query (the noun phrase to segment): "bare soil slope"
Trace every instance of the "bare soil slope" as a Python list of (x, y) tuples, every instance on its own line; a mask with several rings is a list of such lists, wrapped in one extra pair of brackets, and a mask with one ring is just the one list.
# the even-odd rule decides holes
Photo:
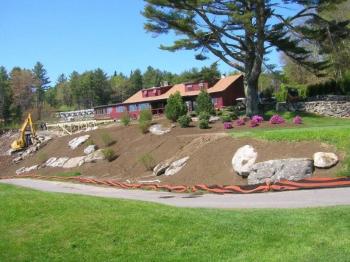
[[(113, 178), (124, 182), (126, 181), (135, 182), (157, 180), (161, 183), (190, 185), (197, 184), (246, 184), (246, 180), (234, 173), (231, 162), (233, 155), (238, 148), (244, 145), (249, 144), (255, 147), (258, 153), (258, 161), (294, 157), (311, 157), (317, 151), (336, 151), (334, 147), (316, 142), (289, 143), (285, 142), (270, 142), (244, 138), (236, 139), (232, 138), (224, 131), (221, 123), (217, 123), (210, 129), (204, 130), (194, 127), (184, 129), (179, 127), (172, 128), (171, 132), (161, 136), (157, 136), (150, 134), (142, 134), (136, 125), (126, 127), (116, 126), (108, 128), (103, 128), (89, 132), (91, 140), (100, 148), (105, 148), (101, 137), (103, 133), (107, 133), (117, 142), (109, 147), (117, 153), (118, 158), (111, 162), (103, 161), (86, 164), (80, 167), (69, 170), (61, 168), (43, 168), (36, 172), (42, 175), (52, 175), (63, 172), (74, 171), (80, 172), (84, 177)], [(0, 175), (14, 175), (16, 170), (23, 166), (27, 167), (36, 164), (50, 157), (71, 157), (84, 155), (83, 150), (87, 146), (83, 145), (72, 151), (68, 146), (68, 141), (83, 134), (56, 138), (34, 155), (17, 164), (12, 164), (8, 157), (0, 158), (1, 168)], [(151, 171), (147, 171), (139, 159), (145, 154), (149, 154), (155, 159), (155, 164), (170, 158), (190, 157), (185, 167), (176, 175), (169, 177), (162, 176), (158, 177), (153, 176)], [(341, 165), (327, 170), (316, 169), (315, 176), (334, 176), (337, 170)]]

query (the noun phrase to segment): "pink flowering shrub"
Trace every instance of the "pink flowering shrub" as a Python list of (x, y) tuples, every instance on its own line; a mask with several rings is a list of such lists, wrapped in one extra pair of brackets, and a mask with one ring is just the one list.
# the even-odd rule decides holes
[(270, 121), (269, 119), (270, 124), (281, 124), (285, 122), (285, 121), (282, 116), (278, 115), (273, 115), (270, 119)]
[(236, 120), (236, 124), (237, 126), (241, 126), (245, 125), (245, 122), (243, 118), (238, 118), (240, 119)]
[(232, 129), (233, 127), (231, 122), (224, 122), (224, 129)]
[(256, 127), (260, 124), (259, 123), (256, 119), (252, 119), (250, 122), (250, 127)]
[(258, 124), (264, 121), (263, 117), (258, 115), (254, 115), (251, 119), (253, 121), (258, 123)]
[(302, 118), (301, 117), (297, 115), (297, 116), (293, 118), (293, 123), (296, 124), (302, 124)]

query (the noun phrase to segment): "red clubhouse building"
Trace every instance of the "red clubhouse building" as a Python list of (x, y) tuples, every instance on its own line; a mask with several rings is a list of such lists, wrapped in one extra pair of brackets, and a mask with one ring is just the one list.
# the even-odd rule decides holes
[(222, 107), (234, 105), (237, 98), (245, 97), (243, 79), (243, 75), (237, 74), (217, 80), (213, 86), (206, 82), (188, 83), (183, 83), (174, 85), (170, 85), (145, 89), (140, 90), (122, 103), (99, 106), (95, 107), (94, 111), (96, 119), (104, 119), (108, 118), (115, 119), (119, 119), (124, 112), (128, 112), (132, 118), (137, 118), (141, 110), (150, 109), (153, 114), (162, 114), (168, 98), (172, 94), (179, 92), (185, 101), (189, 111), (193, 111), (195, 108), (195, 100), (201, 90), (206, 90), (211, 97), (215, 109), (221, 109)]

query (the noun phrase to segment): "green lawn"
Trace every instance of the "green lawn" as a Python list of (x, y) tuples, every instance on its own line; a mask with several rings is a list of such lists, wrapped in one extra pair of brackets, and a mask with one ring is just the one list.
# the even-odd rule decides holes
[[(272, 129), (255, 127), (248, 131), (236, 132), (238, 131), (232, 131), (232, 136), (237, 137), (250, 137), (267, 140), (280, 141), (292, 141), (315, 140), (335, 145), (339, 149), (346, 153), (346, 157), (343, 162), (343, 167), (338, 176), (350, 176), (350, 119), (342, 119), (318, 116), (311, 114), (301, 114), (304, 123), (300, 126), (296, 126), (295, 128), (291, 128), (277, 127)], [(292, 119), (296, 114), (288, 112), (281, 115), (289, 122), (292, 122)], [(265, 118), (268, 119), (275, 112), (267, 112)]]
[(350, 256), (350, 207), (274, 210), (225, 210), (176, 208), (140, 202), (48, 193), (0, 185), (0, 261), (347, 261)]

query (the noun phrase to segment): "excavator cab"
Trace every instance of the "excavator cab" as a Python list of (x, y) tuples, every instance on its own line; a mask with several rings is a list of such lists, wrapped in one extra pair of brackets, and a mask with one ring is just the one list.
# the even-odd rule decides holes
[(22, 126), (20, 130), (20, 138), (12, 142), (11, 147), (15, 151), (23, 149), (27, 147), (33, 143), (34, 140), (35, 142), (36, 136), (36, 131), (32, 121), (31, 115), (30, 112), (22, 125)]

